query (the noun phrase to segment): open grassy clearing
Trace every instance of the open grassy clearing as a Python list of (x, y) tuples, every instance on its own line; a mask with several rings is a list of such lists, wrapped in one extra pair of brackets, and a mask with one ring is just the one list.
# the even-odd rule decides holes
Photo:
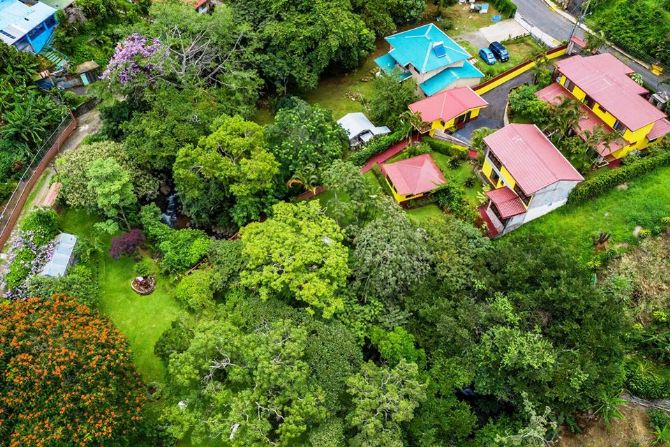
[[(168, 278), (161, 275), (156, 276), (157, 286), (154, 292), (147, 296), (138, 296), (130, 287), (130, 282), (134, 276), (133, 271), (134, 259), (125, 257), (117, 261), (113, 260), (106, 251), (99, 256), (99, 277), (101, 294), (99, 308), (128, 339), (135, 363), (145, 382), (157, 381), (162, 383), (165, 373), (163, 364), (153, 351), (156, 342), (160, 336), (178, 316), (182, 310), (172, 294), (173, 286)], [(81, 210), (67, 210), (61, 216), (61, 225), (64, 231), (71, 233), (85, 240), (94, 240), (93, 226), (99, 219)], [(105, 247), (109, 247), (110, 236), (103, 239)]]
[(566, 206), (527, 224), (505, 237), (510, 238), (523, 238), (532, 233), (539, 234), (549, 238), (561, 240), (566, 247), (571, 247), (582, 261), (587, 262), (594, 254), (591, 237), (602, 231), (611, 234), (610, 245), (625, 244), (635, 244), (637, 240), (633, 233), (636, 226), (649, 229), (659, 225), (661, 218), (670, 215), (670, 190), (668, 182), (670, 167), (663, 167), (628, 183), (625, 189), (616, 188), (604, 195), (573, 206)]
[(475, 31), (481, 28), (494, 24), (492, 17), (498, 13), (490, 2), (488, 14), (481, 14), (469, 11), (469, 4), (457, 5), (446, 7), (438, 7), (434, 5), (427, 6), (427, 15), (433, 17), (442, 17), (442, 21), (436, 21), (452, 37), (460, 34)]
[(486, 64), (478, 55), (479, 48), (477, 48), (465, 40), (458, 40), (459, 44), (476, 57), (476, 61), (475, 65), (485, 76), (484, 80), (494, 77), (503, 72), (527, 60), (532, 59), (543, 53), (546, 50), (530, 36), (523, 37), (503, 42), (510, 55), (510, 60), (502, 64), (499, 60), (493, 65)]

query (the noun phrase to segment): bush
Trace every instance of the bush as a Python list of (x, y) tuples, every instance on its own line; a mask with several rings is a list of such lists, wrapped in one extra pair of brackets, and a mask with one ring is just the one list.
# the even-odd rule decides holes
[(144, 277), (151, 276), (155, 274), (155, 267), (154, 262), (148, 258), (144, 258), (138, 262), (134, 266), (134, 272), (136, 276)]
[(37, 245), (43, 245), (49, 242), (55, 237), (58, 232), (58, 217), (54, 210), (50, 208), (37, 208), (25, 217), (21, 225), (21, 230), (27, 234), (32, 242)]
[(645, 363), (633, 362), (629, 362), (626, 366), (626, 386), (629, 391), (636, 396), (647, 399), (661, 399), (670, 397), (670, 382), (650, 369)]
[(431, 148), (434, 151), (450, 157), (456, 157), (463, 160), (467, 159), (468, 155), (468, 148), (461, 146), (456, 145), (443, 140), (436, 139), (431, 137), (425, 137), (422, 141), (428, 144)]
[(124, 255), (131, 255), (135, 254), (138, 248), (144, 244), (145, 240), (144, 234), (138, 229), (131, 229), (131, 230), (118, 236), (113, 238), (111, 242), (110, 255), (113, 259), (117, 260)]
[(388, 195), (392, 197), (394, 196), (393, 192), (385, 177), (381, 171), (381, 168), (377, 164), (373, 166), (372, 171), (380, 185), (383, 191)]
[(670, 422), (670, 416), (664, 411), (659, 409), (653, 408), (647, 409), (647, 414), (649, 418), (650, 427), (653, 429), (657, 429), (661, 430), (666, 427), (667, 427)]
[(171, 327), (163, 332), (154, 346), (154, 352), (164, 363), (167, 366), (169, 358), (172, 353), (181, 353), (187, 350), (193, 336), (193, 331), (187, 321), (182, 318), (171, 322)]
[(517, 8), (516, 4), (515, 4), (510, 0), (492, 0), (493, 5), (498, 12), (504, 17), (509, 18), (513, 18), (516, 12)]
[(670, 165), (670, 150), (666, 149), (655, 154), (651, 154), (631, 164), (600, 174), (582, 182), (570, 193), (569, 199), (569, 203), (576, 203), (593, 198), (610, 190), (618, 185), (636, 177), (647, 173), (659, 167)]
[(211, 270), (195, 270), (190, 274), (182, 278), (176, 288), (175, 295), (178, 301), (179, 301), (192, 311), (199, 311), (214, 306), (213, 293), (213, 279)]
[(21, 285), (31, 272), (32, 262), (36, 259), (36, 254), (32, 249), (25, 247), (17, 251), (14, 258), (9, 267), (8, 272), (5, 277), (5, 285), (8, 290), (13, 290)]
[(100, 291), (96, 275), (94, 271), (86, 265), (82, 264), (78, 264), (70, 268), (66, 276), (58, 277), (52, 277), (34, 276), (29, 279), (26, 289), (20, 296), (22, 298), (35, 297), (48, 298), (56, 294), (67, 294), (77, 299), (77, 301), (91, 307), (96, 307), (99, 299)]
[(370, 142), (357, 152), (351, 154), (348, 160), (358, 166), (362, 166), (372, 157), (386, 150), (394, 144), (402, 140), (407, 136), (409, 125), (407, 124), (403, 124), (390, 134), (380, 136), (373, 138)]
[(449, 210), (454, 215), (457, 217), (467, 221), (474, 221), (477, 214), (470, 204), (465, 198), (465, 194), (462, 188), (456, 185), (449, 183), (447, 183), (434, 192), (432, 195), (435, 201), (440, 208)]

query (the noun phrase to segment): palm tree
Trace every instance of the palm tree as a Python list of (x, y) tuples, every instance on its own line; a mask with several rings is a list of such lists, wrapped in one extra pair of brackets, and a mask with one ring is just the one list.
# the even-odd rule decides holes
[(407, 110), (401, 114), (400, 119), (402, 123), (408, 126), (406, 137), (409, 143), (411, 143), (411, 138), (414, 132), (414, 131), (421, 132), (424, 124), (424, 122), (419, 112), (414, 112)]

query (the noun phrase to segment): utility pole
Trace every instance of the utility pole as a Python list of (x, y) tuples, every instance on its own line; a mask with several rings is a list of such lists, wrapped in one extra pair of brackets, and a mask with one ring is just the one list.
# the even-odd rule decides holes
[(570, 41), (575, 35), (578, 28), (579, 28), (585, 17), (591, 4), (592, 0), (586, 0), (584, 4), (585, 5), (580, 16), (577, 19), (570, 35), (569, 40)]

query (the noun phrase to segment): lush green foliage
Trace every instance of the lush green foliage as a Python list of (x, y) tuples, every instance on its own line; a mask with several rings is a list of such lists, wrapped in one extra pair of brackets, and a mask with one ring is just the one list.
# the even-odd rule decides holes
[(657, 60), (670, 66), (670, 7), (659, 2), (640, 0), (623, 1), (619, 0), (598, 1), (591, 9), (594, 14), (593, 20), (599, 29), (604, 31), (606, 37), (634, 55), (649, 61)]
[(517, 8), (516, 4), (511, 0), (492, 0), (492, 3), (496, 10), (502, 15), (506, 17), (511, 18), (515, 15)]
[(312, 106), (301, 100), (295, 99), (290, 106), (280, 109), (275, 117), (275, 121), (265, 129), (270, 150), (275, 156), (281, 167), (282, 176), (286, 179), (293, 177), (300, 179), (304, 179), (314, 175), (318, 175), (319, 170), (327, 166), (336, 159), (340, 158), (348, 146), (348, 140), (345, 130), (334, 121), (330, 112), (318, 106)]
[(401, 82), (394, 76), (381, 76), (376, 78), (372, 81), (373, 87), (371, 98), (369, 100), (369, 108), (370, 118), (378, 125), (386, 125), (393, 129), (398, 128), (401, 124), (401, 115), (407, 111), (407, 106), (418, 99), (416, 83), (411, 79)]
[(185, 212), (198, 224), (216, 224), (224, 226), (231, 221), (238, 225), (243, 225), (252, 220), (256, 220), (267, 211), (275, 200), (273, 194), (277, 189), (277, 177), (279, 173), (279, 166), (273, 154), (267, 151), (263, 130), (259, 125), (245, 120), (238, 116), (232, 117), (222, 116), (212, 125), (213, 133), (201, 139), (196, 147), (187, 146), (179, 150), (173, 169), (174, 180)]
[(64, 446), (74, 445), (87, 446), (91, 445), (113, 446), (126, 444), (132, 435), (139, 420), (143, 401), (141, 382), (133, 366), (125, 338), (106, 320), (102, 319), (85, 306), (78, 304), (71, 298), (57, 296), (52, 299), (33, 298), (26, 301), (0, 304), (0, 362), (5, 372), (0, 379), (0, 438), (5, 445)]
[(407, 136), (410, 131), (409, 125), (404, 124), (391, 133), (374, 138), (360, 150), (350, 155), (349, 160), (356, 165), (363, 165), (370, 158), (386, 150), (391, 146), (407, 137)]
[[(80, 146), (76, 151), (69, 151), (57, 159), (56, 166), (58, 174), (57, 179), (62, 185), (60, 196), (69, 207), (81, 207), (106, 213), (106, 203), (100, 204), (98, 200), (108, 200), (104, 197), (99, 197), (96, 188), (88, 189), (92, 179), (91, 175), (93, 165), (98, 161), (105, 160), (113, 165), (115, 174), (127, 176), (127, 180), (132, 186), (132, 191), (128, 191), (128, 184), (125, 185), (127, 196), (131, 193), (140, 198), (144, 199), (157, 197), (158, 189), (158, 181), (125, 152), (120, 144), (110, 141), (105, 141)], [(98, 166), (98, 174), (101, 167), (104, 171), (108, 166)], [(97, 186), (97, 182), (92, 186)]]
[(273, 207), (273, 217), (262, 223), (253, 223), (242, 229), (243, 253), (247, 260), (247, 264), (241, 274), (241, 284), (257, 290), (263, 300), (275, 296), (301, 301), (308, 305), (308, 312), (321, 311), (324, 317), (328, 318), (343, 308), (343, 300), (338, 294), (344, 286), (349, 273), (347, 248), (342, 245), (343, 232), (332, 219), (324, 216), (317, 202), (303, 203), (295, 205), (280, 203)]
[(649, 155), (615, 170), (611, 170), (592, 177), (579, 184), (571, 193), (569, 197), (570, 203), (575, 203), (591, 199), (610, 190), (620, 184), (644, 174), (656, 168), (670, 164), (670, 152), (669, 143), (665, 142), (658, 145), (655, 152), (652, 148)]

